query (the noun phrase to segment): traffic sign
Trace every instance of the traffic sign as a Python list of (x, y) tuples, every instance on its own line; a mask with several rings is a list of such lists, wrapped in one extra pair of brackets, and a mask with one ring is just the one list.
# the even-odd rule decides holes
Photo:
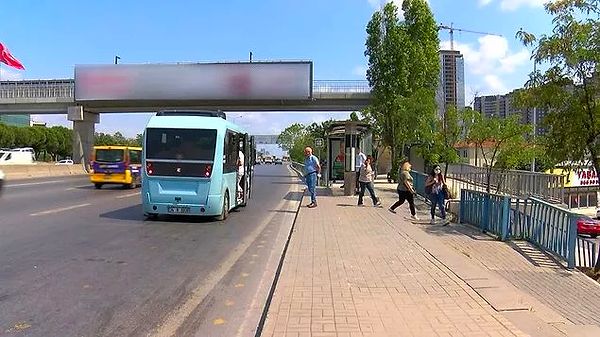
[(324, 143), (324, 142), (323, 138), (316, 138), (315, 141), (315, 146), (318, 147), (323, 147)]

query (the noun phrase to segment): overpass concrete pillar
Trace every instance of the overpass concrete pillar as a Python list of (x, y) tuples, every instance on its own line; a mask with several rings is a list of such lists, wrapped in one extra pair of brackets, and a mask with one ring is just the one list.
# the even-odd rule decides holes
[(68, 120), (73, 122), (73, 158), (74, 163), (85, 163), (87, 168), (89, 164), (89, 160), (92, 150), (94, 144), (95, 124), (99, 122), (99, 114), (92, 113), (84, 111), (82, 106), (68, 107)]

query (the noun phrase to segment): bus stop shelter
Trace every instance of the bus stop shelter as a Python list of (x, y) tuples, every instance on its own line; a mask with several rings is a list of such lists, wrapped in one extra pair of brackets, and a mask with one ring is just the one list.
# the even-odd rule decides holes
[(356, 177), (357, 173), (356, 162), (359, 148), (366, 155), (371, 154), (373, 146), (372, 134), (368, 123), (356, 121), (341, 121), (332, 123), (327, 131), (327, 165), (326, 169), (325, 182), (327, 186), (340, 182), (344, 185), (344, 195), (353, 195), (356, 188)]

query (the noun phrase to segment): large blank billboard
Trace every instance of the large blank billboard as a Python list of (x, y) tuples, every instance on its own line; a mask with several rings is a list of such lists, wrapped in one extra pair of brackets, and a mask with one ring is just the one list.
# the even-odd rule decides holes
[(128, 65), (81, 65), (75, 67), (75, 101), (148, 100), (154, 101), (161, 100), (302, 100), (310, 99), (312, 95), (312, 62), (267, 62), (263, 63), (211, 63), (189, 64), (150, 64)]

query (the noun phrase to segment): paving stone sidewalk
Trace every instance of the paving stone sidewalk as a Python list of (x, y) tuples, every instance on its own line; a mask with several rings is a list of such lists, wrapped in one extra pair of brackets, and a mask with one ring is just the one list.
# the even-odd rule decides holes
[[(525, 241), (518, 241), (500, 242), (487, 235), (482, 233), (474, 226), (453, 223), (449, 226), (432, 226), (424, 222), (416, 222), (411, 224), (417, 227), (471, 260), (475, 264), (494, 272), (515, 286), (554, 310), (574, 324), (600, 326), (600, 285), (580, 272), (568, 270), (551, 256), (541, 251), (536, 247)], [(379, 193), (390, 201), (394, 198), (395, 185), (380, 182), (375, 186)], [(421, 200), (419, 209), (424, 210), (428, 208)], [(422, 211), (421, 216), (426, 217), (428, 212)]]
[(299, 213), (265, 325), (262, 336), (316, 337), (345, 336), (528, 336), (497, 311), (466, 283), (403, 230), (413, 225), (398, 214), (394, 220), (385, 208), (356, 207), (356, 197), (319, 197), (319, 207), (312, 209), (302, 208)]

